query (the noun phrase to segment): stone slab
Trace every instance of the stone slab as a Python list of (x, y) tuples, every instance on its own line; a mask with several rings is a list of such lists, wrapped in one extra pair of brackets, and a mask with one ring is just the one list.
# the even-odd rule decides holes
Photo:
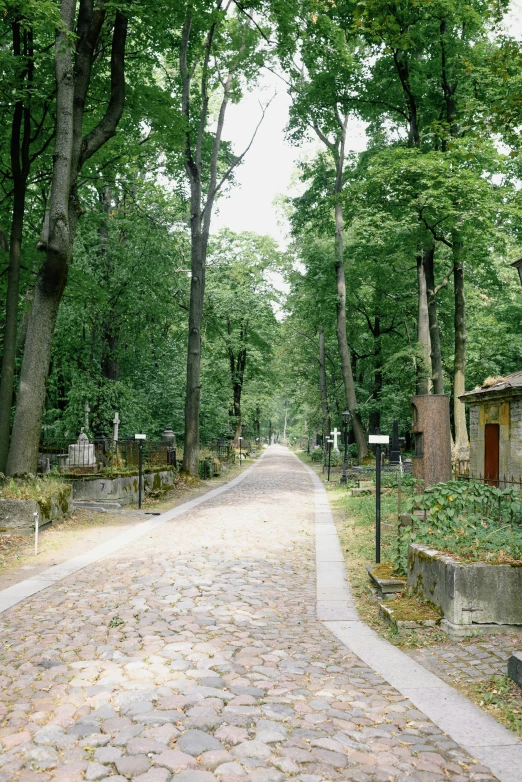
[(522, 652), (517, 652), (512, 654), (508, 661), (507, 672), (508, 676), (522, 688)]

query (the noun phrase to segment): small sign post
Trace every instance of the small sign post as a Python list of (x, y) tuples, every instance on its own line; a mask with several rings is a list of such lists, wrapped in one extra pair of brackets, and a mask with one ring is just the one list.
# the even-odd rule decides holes
[(239, 451), (240, 449), (239, 457), (239, 461), (241, 467), (242, 457), (242, 443), (243, 437), (241, 436), (238, 437), (239, 445)]
[(34, 555), (37, 556), (38, 554), (38, 547), (39, 525), (39, 513), (37, 510), (34, 514), (35, 526), (35, 530), (34, 551)]
[(146, 434), (135, 434), (135, 440), (138, 440), (139, 450), (139, 474), (138, 497), (138, 508), (141, 509), (142, 505), (142, 485), (143, 463), (143, 442), (146, 438)]
[(381, 445), (389, 444), (389, 436), (380, 434), (378, 430), (376, 435), (369, 435), (369, 444), (376, 444), (376, 564), (380, 564), (381, 558), (381, 471)]

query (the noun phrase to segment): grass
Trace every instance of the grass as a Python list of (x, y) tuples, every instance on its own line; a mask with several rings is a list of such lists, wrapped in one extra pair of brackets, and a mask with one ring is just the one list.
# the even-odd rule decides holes
[(522, 738), (522, 690), (516, 683), (506, 676), (493, 676), (486, 680), (472, 684), (459, 684), (459, 688), (464, 694), (498, 721)]
[(11, 478), (4, 478), (0, 483), (0, 499), (7, 499), (33, 500), (41, 502), (49, 500), (52, 496), (58, 494), (66, 488), (68, 484), (59, 478), (54, 476), (45, 476), (19, 479)]

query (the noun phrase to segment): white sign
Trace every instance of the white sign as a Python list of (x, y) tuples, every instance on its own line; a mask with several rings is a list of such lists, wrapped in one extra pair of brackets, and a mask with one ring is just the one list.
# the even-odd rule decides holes
[(145, 440), (146, 438), (146, 434), (135, 434), (135, 439), (138, 440)]
[(369, 435), (369, 444), (389, 444), (389, 436), (385, 435)]

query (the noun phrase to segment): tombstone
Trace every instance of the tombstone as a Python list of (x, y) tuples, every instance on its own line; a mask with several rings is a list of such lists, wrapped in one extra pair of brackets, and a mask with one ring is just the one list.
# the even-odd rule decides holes
[(400, 454), (399, 432), (398, 427), (398, 421), (396, 418), (393, 422), (392, 439), (389, 460), (391, 464), (400, 464), (401, 459)]
[(73, 467), (91, 467), (96, 465), (94, 444), (89, 443), (87, 435), (82, 431), (75, 444), (69, 445), (68, 450), (68, 454), (67, 465)]
[(84, 429), (89, 430), (90, 423), (89, 416), (91, 410), (88, 402), (85, 402), (84, 409)]
[(422, 395), (411, 397), (413, 420), (412, 428), (415, 440), (415, 451), (413, 459), (413, 474), (416, 479), (424, 482), (424, 486), (428, 487), (434, 484), (451, 480), (452, 473), (449, 398), (444, 395)]
[(323, 443), (323, 435), (321, 434), (316, 434), (316, 446), (321, 447)]
[(338, 444), (338, 438), (341, 433), (337, 428), (338, 427), (334, 427), (334, 430), (329, 434), (334, 437), (333, 438), (333, 445), (332, 447), (334, 451), (339, 451)]
[(114, 418), (112, 424), (113, 422), (113, 438), (114, 442), (117, 442), (119, 438), (119, 425), (120, 421), (119, 414), (118, 412), (115, 412)]

